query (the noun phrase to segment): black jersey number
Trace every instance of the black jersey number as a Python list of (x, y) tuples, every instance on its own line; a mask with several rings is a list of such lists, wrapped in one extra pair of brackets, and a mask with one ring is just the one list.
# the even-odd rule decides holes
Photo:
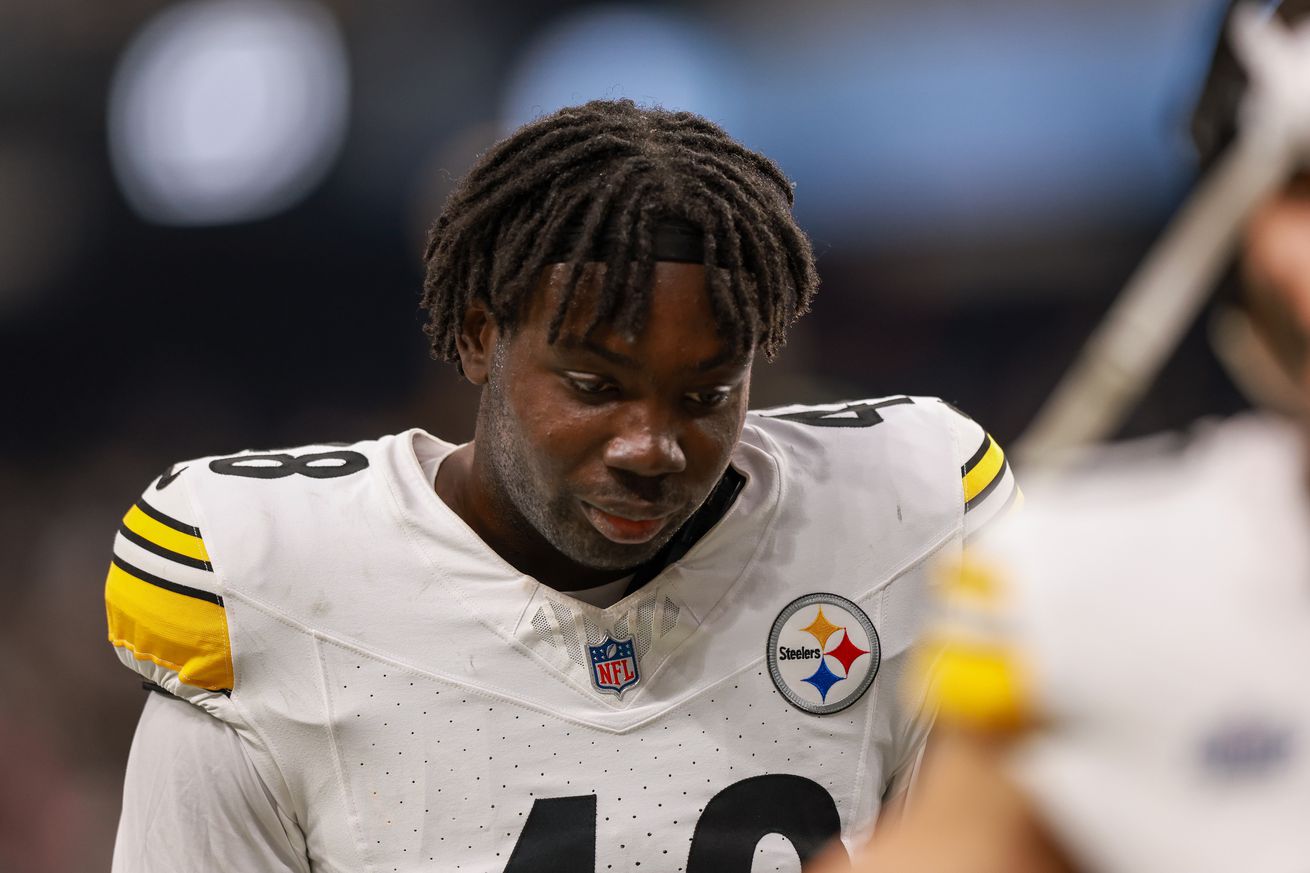
[(853, 427), (860, 428), (871, 427), (884, 421), (878, 410), (891, 406), (914, 403), (910, 397), (901, 396), (875, 402), (865, 401), (844, 404), (840, 409), (826, 410), (811, 409), (769, 416), (778, 419), (793, 421), (813, 426), (826, 427)]
[(593, 794), (573, 797), (541, 798), (535, 800), (503, 873), (584, 873), (595, 870), (595, 857), (597, 797)]
[(368, 458), (359, 452), (347, 450), (330, 451), (309, 453), (296, 456), (279, 452), (256, 454), (247, 454), (211, 461), (209, 467), (214, 473), (260, 479), (279, 479), (297, 475), (318, 479), (326, 479), (344, 477), (365, 469), (369, 466)]
[[(832, 797), (822, 786), (807, 778), (786, 774), (773, 774), (749, 778), (735, 783), (716, 794), (706, 806), (695, 827), (685, 873), (749, 873), (759, 840), (769, 834), (780, 834), (790, 841), (803, 864), (840, 833), (840, 818)], [(538, 798), (533, 805), (503, 873), (594, 873), (596, 866), (596, 794), (571, 797)]]

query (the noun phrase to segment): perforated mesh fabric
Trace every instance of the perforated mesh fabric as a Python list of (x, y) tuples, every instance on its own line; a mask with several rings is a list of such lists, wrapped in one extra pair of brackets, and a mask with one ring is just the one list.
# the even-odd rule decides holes
[(667, 634), (676, 626), (681, 608), (670, 599), (665, 596), (663, 614), (661, 622), (661, 637)]
[(583, 616), (583, 627), (587, 637), (587, 641), (589, 645), (598, 645), (604, 640), (605, 635), (597, 624), (588, 616)]
[(540, 639), (553, 647), (558, 647), (559, 645), (549, 619), (546, 615), (544, 607), (540, 607), (534, 615), (531, 622), (533, 627)]
[(584, 666), (586, 662), (575, 626), (573, 612), (563, 604), (557, 601), (551, 600), (550, 605), (558, 626), (558, 631), (563, 639), (564, 647), (573, 661), (580, 666)]
[(617, 640), (632, 639), (639, 663), (648, 656), (658, 643), (678, 628), (681, 609), (669, 596), (652, 592), (640, 594), (626, 611), (616, 617), (608, 627), (587, 607), (574, 604), (565, 598), (548, 597), (548, 605), (538, 607), (530, 622), (533, 636), (551, 648), (567, 652), (569, 661), (585, 672), (590, 668), (585, 645), (599, 645), (607, 636)]
[(650, 650), (653, 634), (653, 623), (655, 608), (655, 599), (652, 598), (641, 603), (637, 609), (637, 629), (634, 637), (636, 651), (639, 658), (643, 657)]

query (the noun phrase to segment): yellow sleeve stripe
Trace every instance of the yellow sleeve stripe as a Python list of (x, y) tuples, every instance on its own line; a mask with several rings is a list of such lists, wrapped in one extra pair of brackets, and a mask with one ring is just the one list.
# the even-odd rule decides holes
[(212, 570), (207, 551), (198, 529), (171, 518), (141, 500), (129, 510), (122, 522), (120, 533), (135, 544), (163, 557), (190, 566), (205, 570)]
[(971, 508), (983, 499), (1000, 481), (1008, 467), (1008, 462), (998, 443), (986, 434), (983, 444), (971, 460), (962, 467), (964, 494), (966, 509)]
[(115, 558), (109, 570), (105, 593), (110, 643), (131, 652), (137, 660), (149, 661), (178, 673), (181, 683), (213, 691), (228, 691), (233, 686), (233, 666), (224, 606), (219, 595), (176, 584), (140, 570)]

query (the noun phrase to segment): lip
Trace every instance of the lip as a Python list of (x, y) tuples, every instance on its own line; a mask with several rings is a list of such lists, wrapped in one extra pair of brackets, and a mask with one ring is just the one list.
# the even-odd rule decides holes
[(603, 509), (585, 501), (580, 502), (584, 514), (592, 525), (605, 537), (615, 543), (628, 544), (639, 544), (648, 542), (662, 531), (671, 517), (671, 512), (652, 516), (649, 509), (640, 509), (633, 507), (614, 507)]

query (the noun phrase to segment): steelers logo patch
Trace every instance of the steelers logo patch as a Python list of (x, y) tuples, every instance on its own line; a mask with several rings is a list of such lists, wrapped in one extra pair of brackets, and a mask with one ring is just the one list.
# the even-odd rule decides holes
[(826, 714), (838, 712), (855, 703), (872, 684), (880, 666), (880, 643), (874, 626), (862, 609), (852, 601), (834, 594), (816, 593), (801, 597), (784, 608), (774, 622), (768, 639), (767, 660), (771, 676), (779, 692), (793, 705), (809, 713)]

